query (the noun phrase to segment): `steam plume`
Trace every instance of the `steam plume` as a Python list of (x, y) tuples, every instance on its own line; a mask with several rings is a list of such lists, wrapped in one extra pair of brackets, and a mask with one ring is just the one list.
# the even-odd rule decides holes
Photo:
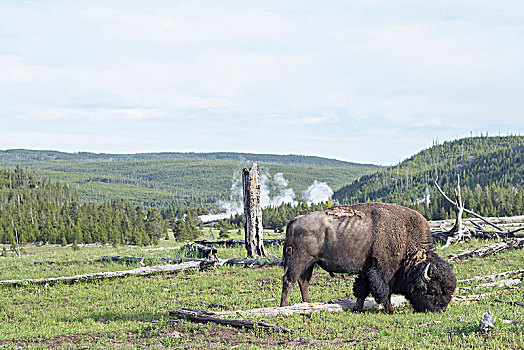
[[(261, 192), (261, 204), (262, 208), (270, 206), (280, 206), (281, 204), (288, 203), (294, 206), (298, 204), (294, 190), (292, 188), (288, 188), (288, 181), (284, 178), (283, 173), (277, 173), (272, 177), (266, 169), (265, 171), (260, 174)], [(243, 195), (242, 182), (240, 172), (236, 172), (233, 177), (230, 198), (226, 201), (219, 201), (219, 204), (222, 209), (225, 209), (227, 214), (232, 215), (243, 212)]]
[(314, 179), (313, 185), (309, 186), (307, 190), (303, 192), (303, 199), (309, 204), (316, 203), (325, 202), (329, 200), (333, 194), (333, 190), (324, 182), (320, 182)]

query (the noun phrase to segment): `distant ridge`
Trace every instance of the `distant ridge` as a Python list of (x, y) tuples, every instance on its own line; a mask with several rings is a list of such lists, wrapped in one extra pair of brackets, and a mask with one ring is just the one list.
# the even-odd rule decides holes
[(83, 152), (72, 153), (49, 150), (10, 149), (6, 150), (0, 150), (0, 162), (11, 165), (15, 163), (19, 164), (53, 160), (100, 161), (106, 160), (111, 161), (157, 160), (193, 159), (208, 160), (227, 160), (245, 162), (260, 162), (282, 164), (309, 165), (345, 166), (358, 167), (373, 167), (380, 168), (380, 166), (372, 164), (365, 164), (343, 161), (335, 159), (316, 156), (298, 155), (289, 154), (287, 155), (244, 153), (230, 152), (162, 152), (122, 154)]
[(0, 152), (0, 166), (13, 168), (19, 165), (51, 180), (69, 184), (79, 193), (81, 200), (103, 202), (118, 199), (123, 199), (132, 204), (150, 207), (183, 206), (218, 207), (221, 201), (229, 200), (233, 184), (238, 182), (241, 169), (256, 161), (263, 174), (269, 179), (277, 173), (282, 173), (288, 187), (294, 191), (299, 201), (303, 192), (316, 181), (325, 182), (334, 190), (363, 176), (381, 169), (376, 165), (354, 163), (314, 156), (294, 155), (281, 155), (223, 152), (197, 153), (163, 152), (156, 153), (114, 154), (82, 152), (72, 153), (44, 150), (11, 149)]

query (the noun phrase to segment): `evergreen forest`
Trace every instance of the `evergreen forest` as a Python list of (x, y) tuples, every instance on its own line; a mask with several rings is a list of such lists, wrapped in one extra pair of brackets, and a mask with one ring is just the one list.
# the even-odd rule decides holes
[(371, 201), (393, 202), (413, 208), (421, 213), (429, 220), (452, 218), (456, 215), (453, 205), (446, 201), (436, 188), (435, 179), (449, 197), (453, 198), (459, 175), (462, 198), (467, 208), (485, 216), (511, 216), (524, 214), (524, 136), (489, 137), (482, 136), (465, 138), (435, 145), (394, 166), (384, 168), (373, 174), (366, 175), (335, 192), (334, 198), (341, 203), (347, 204)]
[(157, 243), (159, 239), (166, 236), (168, 225), (158, 209), (150, 208), (136, 207), (122, 200), (118, 200), (102, 203), (80, 201), (78, 193), (68, 185), (50, 181), (45, 177), (40, 177), (19, 167), (12, 169), (0, 169), (0, 243), (15, 245), (35, 242), (39, 243), (68, 244), (94, 243), (129, 244), (144, 245)]

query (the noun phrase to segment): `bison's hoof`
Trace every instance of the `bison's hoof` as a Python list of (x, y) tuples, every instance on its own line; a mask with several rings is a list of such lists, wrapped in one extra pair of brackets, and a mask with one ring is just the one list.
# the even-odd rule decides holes
[(393, 308), (386, 308), (385, 311), (387, 314), (393, 314), (395, 313)]

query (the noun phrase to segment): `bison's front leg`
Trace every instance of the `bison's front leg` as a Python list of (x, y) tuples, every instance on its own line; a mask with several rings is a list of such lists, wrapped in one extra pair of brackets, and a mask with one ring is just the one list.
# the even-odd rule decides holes
[(364, 304), (365, 299), (370, 293), (370, 289), (368, 281), (365, 276), (359, 274), (355, 280), (353, 287), (353, 293), (357, 298), (356, 304), (352, 311), (358, 312), (362, 312)]
[(391, 294), (391, 290), (390, 286), (386, 283), (381, 275), (376, 268), (372, 268), (366, 272), (366, 276), (369, 283), (371, 293), (373, 296), (376, 302), (383, 305), (387, 313), (392, 314), (394, 311), (390, 300)]

